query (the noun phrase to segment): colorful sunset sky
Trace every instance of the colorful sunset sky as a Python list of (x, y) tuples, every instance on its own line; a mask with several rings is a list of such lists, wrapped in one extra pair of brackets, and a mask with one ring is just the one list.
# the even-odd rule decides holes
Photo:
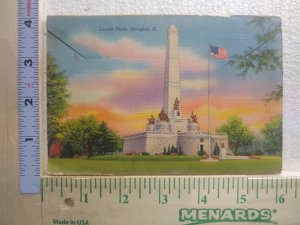
[[(282, 102), (272, 102), (266, 105), (263, 99), (266, 93), (275, 89), (278, 85), (282, 85), (282, 74), (280, 70), (262, 72), (257, 74), (250, 70), (246, 77), (239, 76), (239, 71), (234, 67), (226, 65), (227, 61), (214, 59), (209, 56), (209, 44), (226, 49), (229, 56), (242, 52), (250, 46), (257, 47), (255, 35), (264, 32), (256, 26), (248, 24), (252, 17), (240, 16), (225, 18), (220, 17), (196, 16), (68, 16), (53, 16), (48, 18), (47, 27), (48, 31), (47, 40), (47, 46), (48, 50), (56, 60), (60, 70), (64, 71), (68, 79), (68, 90), (71, 96), (68, 100), (70, 106), (66, 118), (73, 118), (82, 115), (94, 114), (98, 120), (105, 120), (114, 129), (122, 135), (145, 131), (147, 120), (151, 115), (157, 116), (162, 107), (163, 95), (163, 81), (165, 58), (167, 30), (173, 23), (179, 31), (181, 87), (181, 105), (184, 116), (188, 118), (192, 111), (198, 116), (201, 130), (206, 133), (208, 124), (207, 84), (208, 70), (208, 60), (210, 60), (211, 119), (212, 125), (212, 131), (225, 122), (230, 115), (239, 115), (254, 133), (258, 133), (265, 123), (275, 116), (282, 113)], [(266, 44), (263, 48), (276, 48), (281, 51), (281, 36), (275, 42)], [(275, 17), (267, 24), (268, 28), (278, 22)]]

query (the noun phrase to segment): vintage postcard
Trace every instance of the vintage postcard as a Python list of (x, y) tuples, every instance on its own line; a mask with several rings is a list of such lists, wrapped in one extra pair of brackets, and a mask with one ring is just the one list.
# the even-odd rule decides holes
[(282, 138), (282, 65), (281, 20), (276, 17), (233, 16), (228, 18), (205, 16), (48, 16), (47, 21), (47, 116), (48, 170), (49, 174), (63, 173), (69, 174), (126, 175), (199, 175), (222, 174), (272, 174), (281, 172)]

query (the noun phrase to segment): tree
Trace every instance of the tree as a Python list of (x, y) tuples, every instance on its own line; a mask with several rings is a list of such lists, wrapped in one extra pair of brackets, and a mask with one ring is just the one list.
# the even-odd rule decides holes
[(206, 153), (203, 148), (199, 148), (201, 149), (196, 153), (200, 156), (202, 156), (206, 154)]
[(171, 151), (170, 149), (171, 153), (172, 154), (177, 153), (177, 149), (173, 144), (171, 147)]
[(167, 155), (167, 148), (165, 147), (164, 146), (163, 155)]
[(168, 149), (167, 152), (169, 156), (171, 153), (171, 148), (169, 144), (168, 146)]
[[(282, 54), (281, 49), (275, 48), (277, 47), (271, 44), (275, 43), (281, 35), (281, 21), (278, 19), (273, 19), (265, 17), (256, 17), (249, 22), (249, 25), (253, 25), (257, 27), (260, 31), (256, 36), (257, 47), (249, 46), (244, 52), (231, 56), (228, 65), (235, 66), (241, 71), (239, 75), (246, 76), (250, 70), (254, 71), (256, 74), (260, 73), (264, 71), (274, 71), (278, 69), (282, 71)], [(267, 103), (273, 100), (277, 101), (282, 98), (282, 85), (278, 85), (275, 89), (266, 94), (264, 101)]]
[(105, 153), (112, 152), (122, 151), (123, 147), (123, 139), (114, 131), (110, 129), (107, 123), (108, 122), (102, 121), (100, 124), (101, 137), (99, 138), (98, 143), (98, 153), (101, 154)]
[(54, 143), (57, 138), (56, 136), (60, 131), (60, 121), (67, 111), (68, 108), (67, 99), (69, 96), (66, 85), (67, 85), (67, 79), (63, 72), (59, 70), (58, 66), (55, 62), (54, 58), (53, 58), (49, 52), (47, 55), (47, 122), (48, 148)]
[(112, 139), (111, 139), (113, 143), (112, 145), (111, 143), (112, 148), (111, 149), (112, 152), (121, 152), (123, 150), (123, 146), (124, 142), (122, 137), (116, 132), (115, 131), (110, 129), (110, 134)]
[(241, 118), (237, 116), (234, 115), (229, 117), (226, 124), (220, 126), (217, 130), (218, 133), (223, 133), (227, 134), (230, 148), (232, 149), (234, 155), (236, 155), (238, 148), (243, 146), (247, 146), (251, 144), (253, 140), (254, 136), (252, 132), (249, 130), (248, 126), (243, 123)]
[(216, 142), (214, 149), (213, 155), (220, 155), (220, 148), (218, 144)]
[(282, 152), (282, 116), (278, 115), (270, 120), (270, 121), (266, 123), (261, 131), (261, 132), (265, 138), (266, 142), (265, 145), (265, 149), (268, 153), (275, 154), (281, 154)]
[(67, 121), (63, 129), (62, 136), (63, 136), (62, 140), (64, 151), (68, 152), (72, 149), (73, 154), (86, 154), (89, 158), (97, 151), (98, 141), (101, 137), (101, 132), (99, 124), (96, 119), (93, 115), (90, 115), (86, 117), (81, 116), (77, 119)]
[(181, 145), (179, 145), (177, 153), (177, 155), (184, 155), (183, 151), (182, 150)]

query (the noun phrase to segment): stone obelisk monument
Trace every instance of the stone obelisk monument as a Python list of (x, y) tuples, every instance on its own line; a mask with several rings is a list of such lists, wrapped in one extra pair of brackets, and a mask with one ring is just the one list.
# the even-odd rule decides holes
[(173, 25), (171, 25), (168, 31), (168, 35), (167, 39), (166, 48), (165, 69), (164, 76), (164, 83), (163, 104), (163, 108), (166, 113), (167, 113), (169, 118), (174, 118), (173, 113), (174, 105), (176, 98), (180, 101), (180, 82), (179, 61), (179, 57), (178, 36), (178, 32), (177, 28)]

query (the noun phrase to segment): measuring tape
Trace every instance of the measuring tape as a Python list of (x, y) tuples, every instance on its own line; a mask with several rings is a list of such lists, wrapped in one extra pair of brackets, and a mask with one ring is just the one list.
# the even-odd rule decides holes
[(222, 177), (210, 177), (93, 177), (87, 178), (65, 177), (43, 177), (41, 187), (42, 213), (43, 225), (58, 224), (121, 225), (125, 225), (182, 224), (188, 225), (205, 224), (267, 224), (300, 225), (300, 216), (299, 179), (290, 177), (244, 177), (238, 176)]
[(18, 89), (19, 123), (19, 157), (20, 191), (23, 193), (39, 193), (40, 189), (40, 151), (39, 118), (39, 59), (38, 18), (38, 0), (18, 0), (18, 72), (19, 76), (18, 85)]

